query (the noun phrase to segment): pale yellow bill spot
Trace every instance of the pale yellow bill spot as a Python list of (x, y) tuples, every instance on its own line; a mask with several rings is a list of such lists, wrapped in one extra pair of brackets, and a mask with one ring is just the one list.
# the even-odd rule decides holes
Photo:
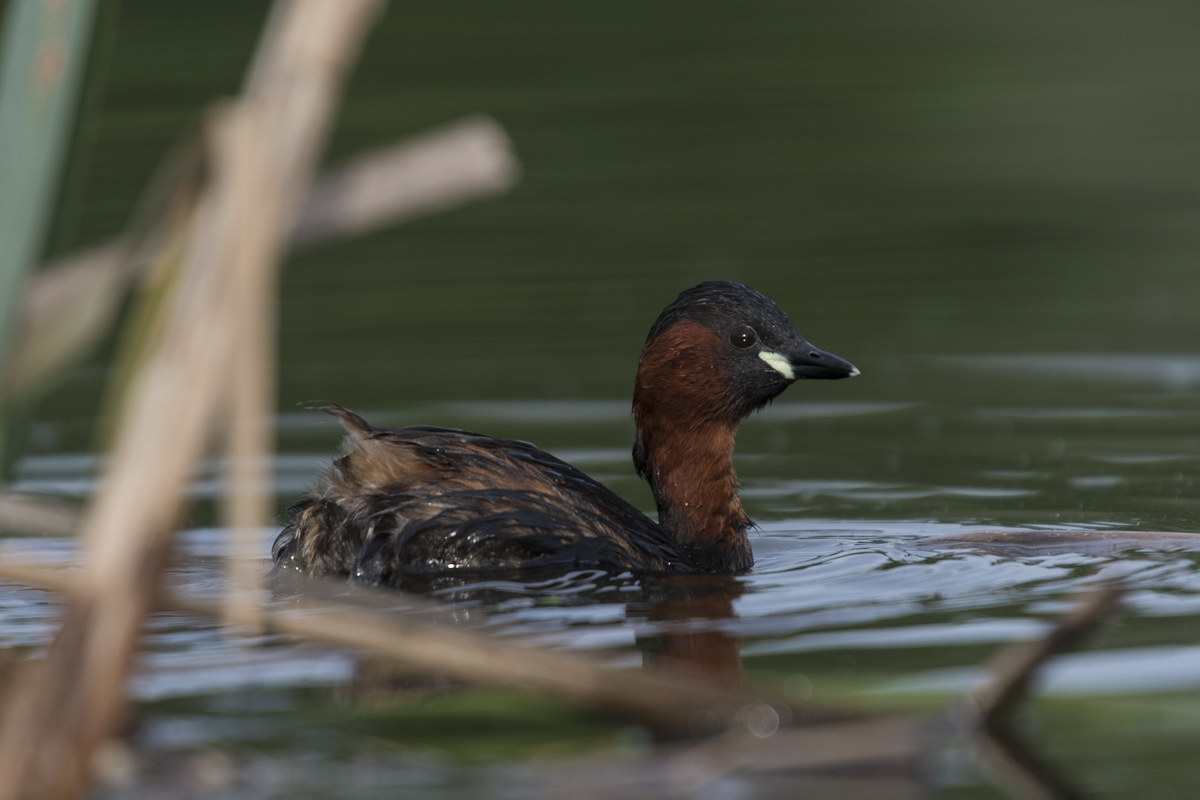
[(771, 367), (788, 380), (795, 380), (795, 375), (789, 360), (786, 356), (772, 351), (763, 350), (759, 353), (759, 357)]

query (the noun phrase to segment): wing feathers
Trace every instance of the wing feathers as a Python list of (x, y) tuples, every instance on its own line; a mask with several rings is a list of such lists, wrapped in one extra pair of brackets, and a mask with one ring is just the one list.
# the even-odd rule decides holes
[(338, 417), (347, 432), (344, 455), (335, 461), (325, 490), (293, 506), (294, 519), (278, 538), (272, 551), (277, 563), (317, 574), (350, 575), (354, 581), (400, 586), (405, 576), (465, 570), (511, 569), (547, 565), (660, 569), (681, 563), (677, 549), (656, 524), (584, 473), (525, 442), (494, 439), (459, 430), (421, 426), (393, 429), (372, 429), (361, 417), (337, 405), (326, 410)]

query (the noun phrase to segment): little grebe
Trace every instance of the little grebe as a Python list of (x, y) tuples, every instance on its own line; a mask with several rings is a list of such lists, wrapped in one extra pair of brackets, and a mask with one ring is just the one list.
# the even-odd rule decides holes
[(348, 432), (345, 455), (335, 461), (325, 488), (293, 505), (294, 517), (272, 548), (275, 563), (318, 575), (348, 575), (357, 582), (398, 586), (411, 577), (470, 570), (582, 566), (664, 572), (723, 573), (747, 571), (754, 563), (746, 530), (751, 523), (740, 502), (732, 454), (739, 421), (765, 406), (798, 378), (840, 379), (860, 374), (849, 362), (810, 346), (773, 301), (741, 284), (713, 281), (686, 290), (661, 313), (650, 331), (638, 365), (633, 401), (636, 430), (633, 458), (637, 474), (650, 482), (659, 512), (657, 523), (581, 471), (530, 444), (428, 425), (379, 430), (340, 406), (330, 408)]

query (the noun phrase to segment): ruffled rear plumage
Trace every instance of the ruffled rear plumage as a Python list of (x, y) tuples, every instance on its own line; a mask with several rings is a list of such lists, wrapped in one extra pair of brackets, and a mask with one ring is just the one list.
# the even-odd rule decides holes
[(326, 487), (292, 507), (293, 519), (274, 543), (273, 556), (280, 566), (297, 568), (311, 574), (346, 576), (368, 584), (401, 586), (407, 577), (468, 571), (587, 567), (664, 571), (690, 571), (687, 556), (655, 522), (581, 471), (528, 443), (493, 438), (460, 430), (425, 426), (378, 430), (344, 408), (330, 406), (348, 432), (346, 453), (334, 462)]

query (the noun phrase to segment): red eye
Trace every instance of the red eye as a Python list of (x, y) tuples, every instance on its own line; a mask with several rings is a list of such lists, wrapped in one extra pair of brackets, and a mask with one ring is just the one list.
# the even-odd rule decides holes
[(734, 328), (731, 332), (729, 337), (731, 344), (740, 349), (744, 349), (753, 346), (757, 341), (757, 334), (750, 326), (741, 325)]

